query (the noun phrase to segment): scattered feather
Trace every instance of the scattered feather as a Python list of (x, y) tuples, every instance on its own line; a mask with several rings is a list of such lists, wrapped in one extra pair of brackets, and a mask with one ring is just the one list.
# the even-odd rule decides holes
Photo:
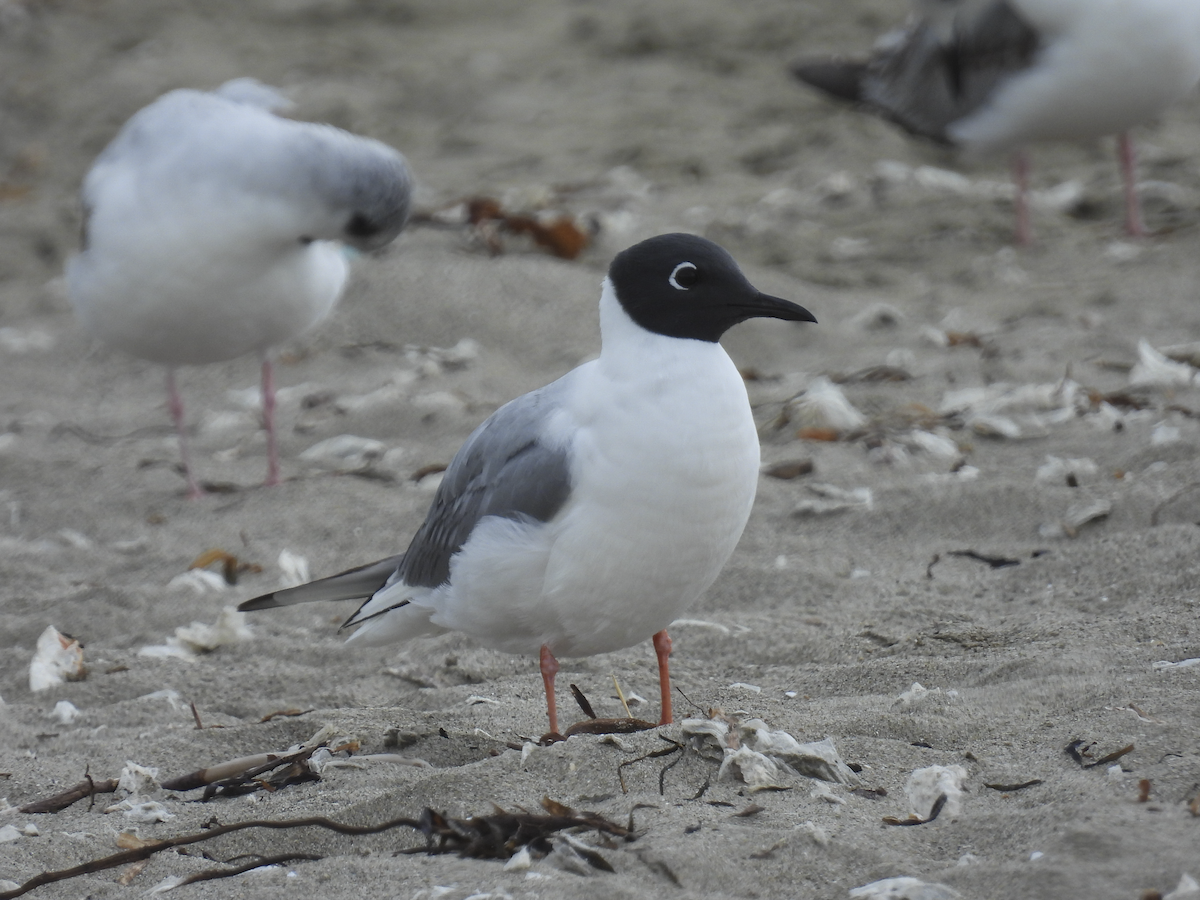
[(69, 725), (74, 723), (81, 714), (81, 712), (74, 704), (67, 700), (59, 700), (49, 716), (62, 725)]
[(1182, 436), (1180, 428), (1170, 425), (1165, 422), (1158, 422), (1153, 427), (1151, 433), (1150, 442), (1152, 446), (1161, 446), (1179, 442)]
[(48, 626), (39, 637), (29, 670), (29, 683), (31, 692), (38, 692), (68, 681), (79, 681), (86, 678), (87, 670), (83, 662), (83, 649), (78, 640), (57, 631), (53, 626)]
[(816, 496), (814, 499), (802, 501), (793, 509), (792, 515), (797, 516), (823, 515), (857, 509), (871, 510), (873, 506), (873, 495), (870, 489), (865, 487), (850, 489), (844, 489), (830, 484), (808, 484), (807, 489)]
[(277, 559), (277, 564), (280, 570), (280, 588), (289, 588), (304, 584), (311, 580), (309, 565), (307, 558), (299, 554), (294, 553), (285, 548), (281, 550)]
[(956, 443), (948, 437), (925, 430), (917, 429), (912, 431), (906, 436), (905, 441), (912, 446), (917, 448), (937, 459), (948, 461), (959, 459), (963, 454)]
[(1038, 484), (1066, 485), (1074, 486), (1097, 475), (1098, 468), (1095, 462), (1089, 458), (1070, 459), (1047, 455), (1046, 460), (1037, 470), (1035, 480)]
[(189, 570), (174, 577), (167, 585), (168, 589), (183, 588), (188, 588), (198, 595), (214, 592), (223, 592), (229, 587), (228, 583), (223, 576), (210, 570), (197, 568)]
[(1129, 386), (1134, 387), (1164, 389), (1188, 387), (1196, 383), (1197, 370), (1190, 365), (1172, 360), (1154, 348), (1145, 338), (1138, 341), (1138, 360), (1129, 374)]
[(961, 896), (958, 892), (947, 886), (939, 883), (927, 883), (913, 877), (903, 876), (883, 879), (849, 891), (849, 896), (855, 900), (958, 900)]
[(211, 625), (204, 623), (194, 622), (190, 625), (177, 628), (173, 639), (190, 651), (197, 654), (210, 652), (220, 647), (252, 639), (253, 633), (246, 622), (246, 616), (233, 607), (225, 607), (218, 615), (216, 622)]
[[(189, 660), (224, 646), (252, 639), (254, 635), (247, 623), (245, 615), (232, 606), (222, 608), (214, 625), (195, 621), (189, 625), (178, 627), (172, 637), (168, 638), (166, 644), (144, 646), (137, 651), (139, 656), (174, 658)], [(223, 582), (217, 574), (201, 570), (193, 570), (192, 574), (207, 574)]]
[(1190, 658), (1174, 662), (1165, 660), (1155, 661), (1152, 665), (1153, 670), (1177, 669), (1192, 668), (1200, 665), (1200, 657), (1195, 658)]
[(936, 765), (918, 769), (911, 773), (906, 782), (904, 790), (911, 810), (916, 816), (931, 818), (933, 807), (940, 797), (945, 797), (944, 812), (948, 817), (953, 818), (959, 815), (964, 794), (963, 785), (967, 776), (966, 770), (961, 766), (941, 766)]
[(360, 471), (369, 467), (383, 458), (387, 450), (386, 445), (379, 441), (347, 434), (343, 434), (314, 444), (299, 454), (299, 458), (321, 468), (342, 472)]
[(1184, 872), (1181, 876), (1176, 888), (1168, 894), (1163, 897), (1163, 900), (1197, 900), (1200, 896), (1200, 883), (1188, 873)]
[(786, 409), (788, 420), (804, 428), (827, 428), (841, 433), (861, 428), (867, 424), (867, 418), (853, 406), (840, 388), (825, 376), (818, 376), (812, 380), (804, 392), (788, 402)]

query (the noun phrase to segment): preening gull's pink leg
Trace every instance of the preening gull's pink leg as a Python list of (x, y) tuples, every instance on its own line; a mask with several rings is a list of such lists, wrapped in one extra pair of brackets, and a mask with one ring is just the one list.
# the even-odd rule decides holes
[(266, 431), (268, 460), (268, 473), (264, 484), (268, 486), (278, 485), (280, 481), (280, 468), (278, 447), (275, 424), (276, 399), (272, 363), (269, 356), (263, 354), (261, 388), (263, 424)]
[(180, 453), (188, 489), (188, 499), (198, 499), (204, 496), (193, 475), (190, 459), (184, 416), (184, 409), (182, 399), (177, 388), (174, 368), (167, 368), (167, 379), (168, 405), (178, 434)]
[(1146, 233), (1142, 217), (1138, 192), (1136, 152), (1130, 132), (1122, 132), (1117, 136), (1118, 156), (1123, 185), (1125, 209), (1125, 232), (1132, 237), (1144, 237)]
[(1030, 155), (1027, 150), (1019, 149), (1012, 154), (1012, 174), (1015, 190), (1014, 202), (1016, 219), (1015, 232), (1015, 242), (1017, 246), (1026, 247), (1032, 243), (1032, 233), (1029, 200), (1029, 176), (1031, 165)]

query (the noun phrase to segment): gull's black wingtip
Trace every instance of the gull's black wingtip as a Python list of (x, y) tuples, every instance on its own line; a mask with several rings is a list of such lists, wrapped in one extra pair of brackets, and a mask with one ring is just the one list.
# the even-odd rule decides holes
[(241, 612), (248, 612), (276, 608), (284, 605), (276, 600), (275, 592), (264, 595), (245, 601), (238, 606), (237, 610)]
[(819, 59), (802, 59), (795, 62), (789, 67), (790, 74), (798, 80), (838, 100), (853, 103), (863, 102), (863, 84), (867, 69), (866, 62), (846, 60), (835, 58)]

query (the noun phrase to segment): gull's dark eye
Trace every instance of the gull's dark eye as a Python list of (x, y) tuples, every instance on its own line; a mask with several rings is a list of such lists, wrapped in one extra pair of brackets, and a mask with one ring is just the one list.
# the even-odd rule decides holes
[(348, 236), (356, 238), (366, 238), (373, 237), (381, 231), (381, 226), (360, 212), (355, 212), (345, 227), (345, 232)]
[(684, 262), (677, 265), (672, 272), (668, 280), (670, 285), (678, 290), (687, 290), (697, 282), (698, 278), (698, 271), (696, 266), (689, 262)]

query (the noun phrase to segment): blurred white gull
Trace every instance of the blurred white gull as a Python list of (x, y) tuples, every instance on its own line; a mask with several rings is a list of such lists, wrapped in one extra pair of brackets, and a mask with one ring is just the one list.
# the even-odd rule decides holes
[(804, 307), (756, 291), (727, 252), (704, 238), (675, 233), (646, 240), (616, 255), (603, 286), (600, 303), (601, 355), (548, 385), (503, 405), (471, 434), (448, 467), (425, 520), (402, 555), (242, 603), (240, 610), (266, 609), (306, 601), (367, 598), (345, 626), (361, 626), (350, 639), (368, 646), (457, 629), (493, 649), (540, 656), (551, 734), (558, 732), (554, 685), (558, 655), (583, 656), (618, 650), (652, 637), (659, 663), (662, 723), (672, 722), (667, 627), (712, 584), (737, 543), (753, 505), (760, 463), (759, 445), (743, 379), (717, 340), (727, 329), (754, 316), (815, 322)]
[(290, 104), (277, 91), (251, 79), (237, 79), (212, 92), (175, 89), (135, 114), (95, 161), (83, 184), (84, 218), (82, 252), (67, 263), (67, 281), (71, 302), (86, 331), (107, 345), (168, 367), (167, 386), (171, 412), (178, 432), (189, 497), (202, 495), (189, 461), (183, 407), (175, 380), (176, 366), (224, 361), (252, 352), (262, 355), (262, 399), (269, 458), (266, 484), (279, 483), (271, 348), (306, 331), (330, 314), (347, 280), (348, 265), (342, 243), (365, 252), (383, 247), (403, 229), (409, 213), (413, 181), (403, 156), (385, 144), (326, 125), (290, 120), (274, 113)]
[(839, 99), (855, 102), (920, 136), (977, 153), (1011, 152), (1016, 193), (1016, 242), (1027, 245), (1031, 238), (1028, 206), (1029, 144), (1041, 141), (1091, 139), (1116, 133), (1124, 190), (1127, 233), (1136, 236), (1145, 234), (1137, 192), (1135, 156), (1129, 130), (1156, 117), (1195, 88), (1200, 79), (1200, 3), (1195, 0), (914, 0), (915, 13), (908, 25), (881, 38), (867, 60), (801, 60), (791, 67), (796, 78)]

